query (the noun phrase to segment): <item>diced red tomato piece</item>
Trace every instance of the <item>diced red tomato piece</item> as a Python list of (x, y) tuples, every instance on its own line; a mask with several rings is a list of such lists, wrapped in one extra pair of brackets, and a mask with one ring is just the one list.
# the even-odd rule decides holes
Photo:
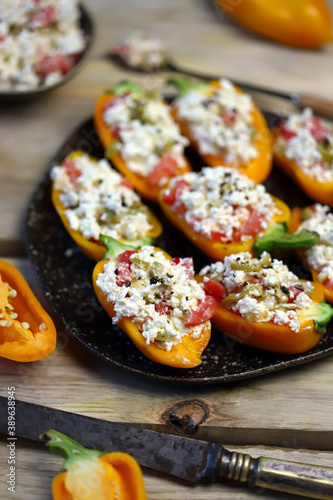
[(296, 299), (299, 294), (302, 293), (303, 290), (299, 289), (294, 286), (290, 286), (289, 288), (288, 286), (289, 294), (288, 299), (288, 303), (292, 303), (295, 302)]
[(179, 215), (183, 215), (187, 212), (187, 208), (185, 204), (181, 201), (180, 200), (176, 200), (173, 206), (173, 210), (175, 214)]
[(235, 294), (239, 293), (243, 290), (244, 286), (244, 284), (240, 285), (239, 285), (235, 287), (232, 290), (231, 289), (229, 293), (231, 294), (231, 293)]
[(129, 264), (131, 263), (130, 258), (130, 256), (138, 252), (135, 250), (127, 250), (125, 251), (119, 255), (118, 256), (118, 263), (124, 263)]
[(197, 222), (200, 222), (200, 219), (192, 215), (187, 222), (187, 223), (189, 227), (192, 231), (195, 231), (195, 226)]
[(193, 259), (190, 257), (184, 258), (180, 258), (176, 257), (178, 258), (173, 258), (171, 262), (172, 262), (173, 265), (180, 265), (184, 267), (188, 276), (189, 279), (193, 279), (194, 277), (194, 268)]
[(185, 322), (185, 326), (195, 326), (205, 322), (211, 318), (214, 314), (216, 306), (216, 301), (214, 297), (207, 295), (204, 300), (199, 303), (198, 308), (190, 313)]
[(51, 5), (49, 5), (36, 11), (34, 15), (32, 17), (30, 21), (29, 26), (34, 29), (43, 28), (50, 25), (51, 24), (55, 21), (57, 16), (57, 12), (55, 6)]
[(240, 241), (242, 236), (245, 235), (251, 236), (255, 236), (260, 233), (263, 229), (263, 224), (265, 217), (256, 211), (252, 211), (248, 219), (245, 223), (241, 228), (235, 230), (233, 234), (233, 241)]
[(178, 179), (176, 183), (175, 190), (175, 196), (176, 200), (178, 200), (184, 191), (188, 191), (190, 190), (190, 186), (187, 181), (186, 181), (183, 179)]
[(118, 286), (122, 286), (126, 284), (127, 281), (131, 282), (132, 278), (130, 267), (129, 263), (125, 262), (121, 262), (117, 264), (116, 273), (116, 282)]
[(317, 141), (321, 141), (322, 140), (330, 134), (333, 133), (326, 127), (325, 127), (321, 120), (318, 118), (312, 118), (311, 123), (310, 131), (312, 135)]
[(237, 111), (232, 111), (225, 111), (227, 112), (223, 113), (222, 118), (225, 124), (225, 125), (230, 126), (233, 124), (237, 116)]
[(45, 55), (37, 62), (36, 67), (36, 72), (41, 78), (45, 78), (47, 76), (52, 73), (60, 73), (63, 75), (67, 74), (73, 67), (76, 61), (76, 57), (62, 54), (55, 54), (51, 55)]
[(118, 125), (114, 125), (116, 126), (112, 127), (112, 136), (115, 138), (113, 139), (121, 140), (120, 133), (120, 126)]
[(167, 178), (167, 179), (171, 177), (176, 174), (178, 167), (176, 160), (169, 155), (165, 155), (156, 165), (149, 175), (147, 180), (151, 185), (156, 186), (160, 186), (162, 179)]
[(175, 190), (174, 190), (167, 188), (163, 193), (163, 202), (171, 206), (172, 205), (173, 205), (176, 199), (175, 194)]
[(133, 189), (133, 186), (129, 179), (125, 178), (123, 178), (121, 182), (121, 186), (128, 187), (126, 188)]
[(81, 171), (76, 167), (74, 162), (72, 160), (66, 159), (61, 164), (64, 169), (65, 167), (66, 173), (74, 187), (77, 187), (78, 183), (78, 179), (81, 175)]
[(227, 289), (224, 284), (223, 284), (211, 279), (206, 280), (208, 281), (204, 281), (204, 290), (206, 294), (212, 296), (219, 304), (228, 294), (228, 293)]
[(331, 280), (327, 280), (324, 282), (324, 286), (330, 289), (331, 290), (333, 290), (333, 281)]
[(171, 313), (173, 309), (173, 307), (169, 305), (162, 301), (161, 301), (155, 304), (155, 310), (158, 314), (163, 315), (167, 315), (168, 317)]
[(113, 107), (118, 101), (131, 94), (129, 93), (131, 92), (125, 92), (125, 93), (118, 95), (110, 96), (110, 100), (105, 103), (103, 109), (104, 112), (108, 109)]
[(4, 41), (5, 40), (5, 36), (3, 35), (4, 36), (0, 36), (0, 43)]
[(221, 241), (221, 238), (223, 238), (227, 235), (223, 232), (217, 231), (213, 231), (211, 234), (210, 239), (213, 241)]
[(292, 137), (296, 136), (296, 133), (292, 131), (287, 130), (285, 127), (285, 122), (281, 122), (281, 123), (278, 128), (279, 133), (282, 137), (284, 140), (289, 141)]

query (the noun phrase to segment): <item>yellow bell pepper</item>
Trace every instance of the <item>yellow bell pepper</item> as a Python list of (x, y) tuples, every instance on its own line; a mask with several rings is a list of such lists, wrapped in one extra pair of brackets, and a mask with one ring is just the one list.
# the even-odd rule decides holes
[(329, 7), (325, 0), (241, 0), (237, 2), (230, 2), (230, 0), (215, 0), (217, 6), (246, 28), (260, 35), (284, 44), (302, 48), (315, 48), (331, 41), (332, 37), (331, 15)]

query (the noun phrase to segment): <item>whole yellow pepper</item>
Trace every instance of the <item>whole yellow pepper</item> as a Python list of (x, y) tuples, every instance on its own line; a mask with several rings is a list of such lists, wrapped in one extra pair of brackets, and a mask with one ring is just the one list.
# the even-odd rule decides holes
[(302, 48), (315, 48), (332, 40), (332, 36), (331, 15), (329, 7), (325, 0), (240, 0), (236, 1), (224, 0), (216, 0), (216, 4), (234, 19), (246, 28), (258, 34), (269, 38), (284, 44)]

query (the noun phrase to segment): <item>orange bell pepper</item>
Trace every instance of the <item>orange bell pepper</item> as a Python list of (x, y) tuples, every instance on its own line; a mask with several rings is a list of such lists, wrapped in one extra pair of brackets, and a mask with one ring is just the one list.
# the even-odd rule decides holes
[(294, 160), (287, 158), (277, 146), (278, 136), (278, 132), (276, 129), (273, 133), (273, 144), (274, 160), (279, 167), (288, 175), (313, 199), (323, 204), (333, 207), (333, 182), (322, 181), (321, 182), (306, 174), (297, 164)]
[(48, 446), (52, 452), (60, 454), (66, 459), (63, 465), (62, 470), (54, 479), (52, 485), (53, 500), (147, 500), (143, 478), (140, 467), (134, 458), (128, 454), (119, 452), (105, 453), (88, 449), (61, 433), (53, 430), (41, 434), (40, 439), (48, 439)]
[[(149, 182), (148, 178), (131, 170), (122, 156), (114, 150), (113, 146), (115, 141), (120, 140), (115, 138), (109, 126), (104, 120), (103, 116), (105, 105), (117, 95), (121, 95), (130, 92), (139, 92), (144, 94), (144, 89), (137, 85), (126, 81), (119, 84), (107, 93), (99, 97), (96, 103), (94, 114), (94, 120), (95, 126), (105, 150), (105, 155), (125, 177), (127, 177), (137, 191), (143, 196), (155, 202), (159, 191), (159, 186), (154, 185)], [(191, 170), (190, 165), (185, 157), (183, 156), (184, 166), (177, 169), (175, 175), (179, 175)]]
[[(294, 208), (292, 211), (290, 227), (290, 233), (296, 233), (297, 230), (301, 223), (301, 218), (302, 208)], [(319, 283), (318, 276), (318, 272), (308, 264), (304, 248), (296, 251), (298, 256), (309, 268), (312, 276), (312, 278), (315, 282)], [(333, 289), (328, 287), (324, 283), (324, 294), (327, 301), (333, 303)]]
[[(279, 325), (272, 322), (260, 322), (250, 321), (231, 310), (223, 308), (221, 304), (217, 304), (212, 321), (213, 325), (232, 339), (250, 346), (282, 354), (298, 354), (306, 351), (314, 347), (319, 341), (326, 330), (325, 326), (328, 321), (333, 315), (333, 310), (329, 305), (324, 302), (324, 295), (323, 286), (318, 283), (313, 283), (314, 289), (311, 297), (314, 302), (322, 307), (327, 316), (324, 325), (320, 325), (316, 323), (314, 318), (301, 313), (298, 316), (300, 323), (300, 329), (297, 333), (284, 325)], [(199, 283), (203, 281), (203, 276), (200, 275), (195, 277)]]
[[(189, 334), (184, 336), (181, 342), (174, 345), (169, 351), (162, 348), (154, 343), (146, 344), (146, 340), (141, 333), (136, 325), (131, 318), (122, 318), (116, 323), (129, 337), (140, 351), (148, 358), (158, 363), (178, 368), (191, 368), (197, 366), (202, 363), (200, 356), (209, 343), (211, 332), (211, 326), (209, 320), (199, 337), (195, 338)], [(108, 260), (103, 260), (96, 264), (93, 273), (93, 282), (94, 290), (99, 301), (105, 310), (111, 318), (115, 316), (115, 313), (112, 302), (107, 301), (107, 297), (97, 285), (96, 281), (99, 274), (103, 273), (104, 267)], [(105, 259), (111, 259), (115, 260), (120, 253), (130, 248), (130, 247), (120, 244), (111, 238), (104, 237), (104, 244), (109, 245)], [(171, 257), (161, 249), (155, 247), (155, 251), (162, 251), (166, 258), (171, 260)]]
[[(54, 188), (54, 182), (52, 186), (51, 196), (53, 205), (61, 219), (64, 226), (67, 231), (85, 255), (94, 260), (98, 261), (102, 259), (106, 251), (105, 247), (101, 241), (93, 241), (84, 237), (80, 231), (71, 229), (68, 218), (65, 213), (66, 209), (60, 198), (61, 191)], [(131, 244), (139, 246), (153, 242), (162, 232), (162, 225), (152, 212), (147, 207), (149, 222), (152, 227), (147, 233), (145, 237), (138, 240), (130, 242)], [(70, 153), (66, 158), (67, 159), (73, 161), (77, 158), (86, 154), (82, 151), (77, 150)], [(90, 157), (91, 160), (97, 162), (97, 158)]]
[(0, 357), (2, 357), (21, 362), (27, 362), (39, 360), (47, 356), (53, 352), (56, 346), (56, 330), (52, 320), (43, 308), (35, 296), (20, 272), (12, 265), (5, 261), (0, 260)]
[(174, 225), (179, 229), (197, 246), (212, 259), (218, 260), (222, 260), (228, 255), (243, 252), (249, 252), (253, 255), (257, 255), (266, 250), (270, 252), (292, 248), (306, 247), (314, 245), (319, 239), (312, 233), (304, 231), (299, 235), (293, 236), (286, 234), (286, 227), (289, 223), (290, 217), (290, 209), (285, 203), (273, 196), (272, 197), (279, 212), (275, 214), (269, 227), (261, 238), (251, 238), (241, 241), (226, 243), (219, 241), (214, 241), (192, 230), (184, 219), (173, 211), (171, 206), (163, 201), (163, 195), (164, 191), (160, 191), (159, 202), (162, 209), (165, 214)]
[[(252, 124), (257, 135), (254, 140), (253, 145), (258, 152), (258, 156), (245, 164), (236, 165), (231, 162), (227, 162), (225, 156), (222, 151), (219, 155), (205, 154), (200, 153), (198, 142), (193, 137), (190, 124), (186, 121), (178, 116), (177, 99), (172, 106), (172, 115), (174, 119), (178, 124), (182, 133), (190, 140), (191, 145), (202, 158), (206, 165), (213, 167), (220, 166), (236, 167), (240, 172), (258, 183), (264, 182), (268, 177), (271, 171), (272, 165), (272, 157), (271, 136), (265, 118), (257, 106), (253, 102)], [(169, 81), (179, 89), (181, 97), (191, 90), (197, 89), (204, 92), (208, 97), (214, 93), (220, 86), (220, 81), (202, 82), (196, 82), (183, 78), (176, 78)], [(238, 94), (245, 94), (240, 88), (235, 87)]]
[(331, 15), (329, 7), (325, 0), (273, 0), (269, 1), (261, 0), (242, 0), (238, 2), (230, 2), (230, 0), (215, 0), (217, 5), (244, 27), (260, 35), (281, 43), (301, 48), (316, 48), (323, 44), (330, 42), (332, 38)]

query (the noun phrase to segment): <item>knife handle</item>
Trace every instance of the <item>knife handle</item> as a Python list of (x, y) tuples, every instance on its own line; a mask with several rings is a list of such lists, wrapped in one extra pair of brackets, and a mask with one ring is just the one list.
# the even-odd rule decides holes
[(229, 479), (241, 482), (247, 482), (250, 486), (270, 489), (291, 494), (300, 495), (314, 499), (329, 500), (333, 500), (333, 469), (325, 467), (298, 463), (262, 457), (254, 458), (247, 454), (232, 452), (224, 449), (222, 453), (219, 473), (219, 477), (226, 477)]
[(303, 93), (298, 93), (298, 100), (299, 98), (298, 105), (302, 108), (309, 107), (313, 109), (314, 113), (325, 117), (333, 120), (333, 101), (326, 99), (324, 99), (314, 95)]

